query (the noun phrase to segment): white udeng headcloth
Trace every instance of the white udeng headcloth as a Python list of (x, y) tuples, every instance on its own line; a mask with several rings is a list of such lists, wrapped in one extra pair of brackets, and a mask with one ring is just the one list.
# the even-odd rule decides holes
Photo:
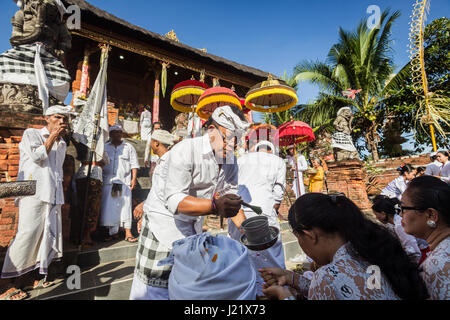
[(257, 148), (261, 146), (266, 146), (270, 147), (273, 153), (273, 154), (277, 154), (277, 150), (274, 145), (274, 144), (269, 141), (263, 140), (265, 141), (259, 141), (261, 142), (257, 143), (254, 149), (255, 151), (259, 149)]
[(151, 139), (154, 140), (155, 140), (167, 145), (172, 145), (174, 142), (174, 136), (167, 131), (165, 130), (155, 130), (151, 135)]
[(70, 115), (75, 115), (78, 113), (73, 112), (71, 107), (69, 106), (55, 105), (46, 109), (46, 110), (44, 114), (46, 116), (55, 115), (53, 114)]
[(222, 235), (212, 236), (208, 232), (188, 237), (174, 242), (170, 257), (160, 261), (158, 265), (173, 265), (169, 280), (169, 296), (171, 300), (256, 300), (256, 273), (250, 262), (247, 248), (235, 240)]
[(232, 110), (230, 106), (221, 106), (223, 107), (216, 108), (211, 116), (214, 121), (221, 126), (225, 128), (233, 131), (240, 130), (247, 130), (250, 125), (246, 120), (241, 120)]

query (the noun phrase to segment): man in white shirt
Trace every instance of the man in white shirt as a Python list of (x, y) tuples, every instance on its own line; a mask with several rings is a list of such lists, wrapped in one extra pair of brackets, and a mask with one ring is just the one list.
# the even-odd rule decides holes
[(432, 161), (431, 163), (427, 165), (425, 172), (426, 175), (438, 176), (440, 172), (441, 166), (442, 168), (442, 163), (437, 160), (437, 152), (432, 152), (430, 155), (430, 160)]
[(147, 206), (150, 230), (146, 242), (146, 251), (142, 253), (139, 262), (145, 271), (136, 273), (133, 286), (142, 289), (133, 289), (131, 299), (169, 299), (168, 289), (168, 281), (170, 274), (171, 266), (158, 266), (159, 261), (169, 256), (173, 242), (202, 232), (203, 216), (213, 214), (226, 218), (236, 216), (241, 206), (241, 200), (237, 193), (238, 171), (236, 160), (233, 153), (235, 140), (249, 126), (240, 109), (224, 106), (216, 109), (206, 124), (207, 132), (203, 136), (184, 140), (175, 145), (168, 154), (168, 158), (161, 169), (164, 188), (161, 183), (155, 185), (155, 194), (160, 194), (159, 201), (151, 202)]
[(303, 179), (303, 172), (307, 170), (308, 166), (305, 157), (301, 154), (295, 155), (295, 149), (294, 151), (295, 146), (291, 146), (287, 148), (288, 153), (287, 158), (292, 171), (294, 171), (293, 190), (295, 194), (296, 198), (298, 198), (305, 193), (305, 187)]
[(102, 202), (100, 225), (109, 228), (109, 235), (116, 239), (120, 227), (125, 228), (125, 240), (129, 242), (136, 242), (138, 238), (134, 238), (131, 232), (132, 220), (132, 191), (135, 187), (137, 182), (137, 174), (139, 167), (136, 151), (132, 145), (127, 142), (122, 140), (123, 134), (123, 128), (119, 125), (110, 126), (110, 141), (105, 144), (105, 152), (108, 154), (109, 162), (103, 169), (103, 179)]
[[(241, 156), (238, 160), (239, 173), (238, 178), (239, 183), (238, 188), (239, 194), (244, 202), (252, 205), (261, 207), (264, 215), (268, 217), (269, 221), (269, 225), (275, 227), (280, 231), (280, 225), (278, 219), (278, 210), (283, 199), (286, 185), (286, 164), (281, 158), (274, 154), (275, 148), (273, 144), (267, 141), (262, 141), (256, 145), (255, 152), (251, 152)], [(285, 268), (285, 260), (281, 236), (280, 235), (276, 244), (266, 250), (260, 251), (255, 251), (249, 250), (249, 255), (256, 272), (259, 268), (273, 266), (277, 266), (281, 268)], [(241, 233), (239, 230), (240, 226), (229, 219), (228, 230), (230, 237), (237, 241), (240, 241)], [(263, 279), (257, 271), (257, 284), (258, 295), (263, 296), (262, 287)], [(246, 219), (257, 216), (251, 209), (245, 207), (244, 212)]]
[[(41, 129), (25, 129), (19, 148), (20, 154), (18, 181), (36, 180), (36, 195), (18, 199), (19, 211), (19, 221), (17, 234), (8, 249), (3, 266), (2, 278), (20, 278), (16, 280), (17, 287), (22, 286), (26, 280), (32, 280), (22, 276), (38, 268), (40, 275), (47, 276), (50, 263), (55, 259), (61, 258), (63, 253), (62, 242), (61, 213), (61, 207), (64, 202), (63, 185), (63, 165), (67, 147), (63, 137), (69, 128), (68, 117), (72, 112), (70, 107), (60, 106), (52, 106), (46, 110), (45, 115), (47, 126)], [(35, 280), (38, 275), (28, 274), (34, 281), (32, 288), (40, 288), (47, 287), (53, 284), (44, 279)], [(9, 300), (19, 300), (27, 297), (27, 294), (19, 289), (15, 289), (15, 294), (9, 296)], [(4, 294), (8, 295), (9, 290)]]

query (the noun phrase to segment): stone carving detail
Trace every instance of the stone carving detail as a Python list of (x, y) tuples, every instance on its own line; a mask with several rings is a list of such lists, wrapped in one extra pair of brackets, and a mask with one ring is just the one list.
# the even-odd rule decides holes
[(344, 107), (337, 112), (337, 116), (333, 124), (335, 128), (335, 132), (332, 137), (332, 145), (336, 162), (349, 159), (356, 159), (360, 160), (358, 153), (353, 143), (351, 136), (352, 129), (353, 113), (349, 107)]
[[(31, 113), (42, 114), (42, 103), (38, 96), (38, 92), (35, 86), (31, 85), (26, 85), (6, 83), (0, 83), (0, 111), (28, 112)], [(55, 98), (50, 95), (50, 102), (52, 105), (56, 104), (60, 104), (62, 103)]]

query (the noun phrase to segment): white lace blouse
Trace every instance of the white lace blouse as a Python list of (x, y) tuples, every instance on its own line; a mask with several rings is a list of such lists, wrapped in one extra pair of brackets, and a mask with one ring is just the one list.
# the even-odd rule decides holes
[(427, 287), (431, 300), (450, 300), (450, 276), (449, 272), (450, 268), (450, 236), (444, 240), (440, 242), (434, 250), (430, 252), (425, 260), (421, 265), (421, 275)]
[(399, 298), (394, 292), (389, 283), (381, 272), (378, 287), (372, 279), (375, 272), (368, 270), (369, 264), (355, 253), (350, 243), (347, 243), (337, 250), (331, 263), (320, 268), (315, 272), (312, 281), (300, 275), (299, 285), (300, 289), (299, 293), (311, 300), (398, 300)]

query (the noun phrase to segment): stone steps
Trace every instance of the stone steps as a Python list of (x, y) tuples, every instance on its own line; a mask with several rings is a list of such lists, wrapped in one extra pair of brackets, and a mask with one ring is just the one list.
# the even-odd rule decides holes
[(67, 282), (71, 283), (70, 279), (66, 279), (62, 277), (55, 280), (55, 285), (49, 288), (34, 290), (30, 292), (30, 300), (128, 300), (131, 288), (135, 263), (135, 258), (118, 261), (106, 262), (90, 268), (82, 269), (80, 289), (69, 290)]

